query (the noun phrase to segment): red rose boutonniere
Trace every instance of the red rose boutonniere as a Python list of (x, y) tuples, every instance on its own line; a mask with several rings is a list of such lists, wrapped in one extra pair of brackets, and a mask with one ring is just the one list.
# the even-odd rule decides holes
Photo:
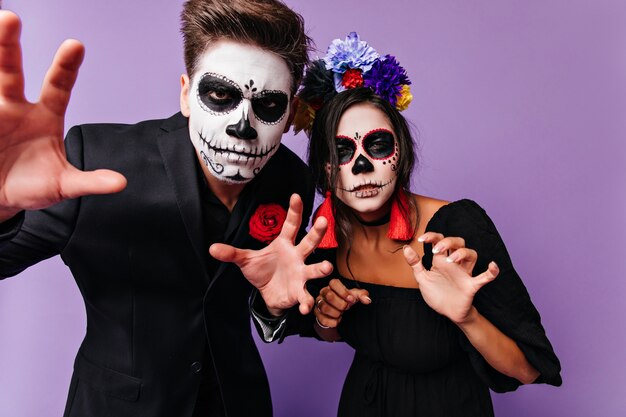
[(249, 223), (250, 235), (254, 238), (266, 244), (271, 243), (279, 234), (281, 230), (287, 214), (286, 210), (281, 206), (277, 204), (261, 204), (259, 206), (251, 217)]

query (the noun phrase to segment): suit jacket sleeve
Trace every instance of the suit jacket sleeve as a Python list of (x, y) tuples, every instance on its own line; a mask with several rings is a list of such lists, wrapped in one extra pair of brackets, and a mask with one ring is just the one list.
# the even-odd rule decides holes
[[(16, 275), (28, 267), (46, 259), (61, 253), (72, 235), (80, 205), (80, 199), (73, 199), (64, 201), (46, 209), (24, 212), (22, 221), (20, 214), (2, 225), (11, 230), (3, 230), (5, 234), (0, 234), (0, 279)], [(65, 141), (66, 153), (68, 161), (78, 168), (82, 169), (82, 155), (83, 143), (80, 127), (73, 127), (68, 133)]]

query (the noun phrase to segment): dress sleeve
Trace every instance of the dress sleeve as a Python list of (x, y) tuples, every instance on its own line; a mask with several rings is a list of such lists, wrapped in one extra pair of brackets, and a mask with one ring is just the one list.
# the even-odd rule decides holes
[[(31, 266), (43, 260), (62, 253), (74, 229), (76, 217), (80, 203), (80, 199), (65, 200), (47, 209), (31, 211), (27, 211), (17, 216), (5, 226), (8, 230), (0, 233), (0, 279), (16, 275)], [(83, 144), (82, 135), (80, 127), (73, 127), (68, 133), (65, 141), (66, 155), (69, 162), (78, 168), (82, 169)]]
[[(429, 226), (429, 230), (442, 233), (447, 236), (459, 236), (465, 238), (466, 246), (478, 252), (478, 259), (474, 271), (474, 276), (484, 272), (491, 261), (495, 261), (501, 271), (496, 279), (479, 290), (474, 299), (474, 307), (500, 330), (515, 341), (529, 361), (541, 374), (534, 383), (546, 383), (557, 386), (561, 386), (560, 364), (546, 335), (538, 312), (531, 300), (528, 292), (514, 268), (505, 246), (493, 222), (479, 205), (470, 200), (462, 200), (450, 204), (441, 209)], [(496, 392), (514, 391), (521, 383), (515, 379), (505, 375), (492, 368), (461, 332), (460, 341), (463, 349), (467, 351), (474, 369), (487, 385)], [(428, 261), (425, 265), (429, 267), (432, 261), (432, 254)], [(431, 250), (425, 249), (428, 255)]]

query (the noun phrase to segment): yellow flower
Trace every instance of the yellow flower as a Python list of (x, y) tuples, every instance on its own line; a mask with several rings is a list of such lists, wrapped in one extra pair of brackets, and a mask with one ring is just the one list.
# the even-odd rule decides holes
[(406, 85), (403, 85), (399, 95), (397, 97), (396, 109), (399, 111), (403, 111), (403, 110), (407, 109), (413, 98), (412, 94), (411, 94), (409, 85), (404, 84)]
[(312, 127), (315, 116), (315, 111), (312, 107), (302, 100), (298, 100), (296, 112), (293, 122), (294, 127), (294, 131), (296, 134), (303, 130), (308, 135)]

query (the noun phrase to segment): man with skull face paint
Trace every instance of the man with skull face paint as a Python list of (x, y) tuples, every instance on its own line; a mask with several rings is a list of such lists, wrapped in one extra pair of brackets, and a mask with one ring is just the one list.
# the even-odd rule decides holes
[[(101, 124), (72, 127), (63, 143), (63, 118), (84, 50), (78, 41), (67, 41), (59, 49), (43, 84), (40, 103), (28, 103), (24, 97), (19, 38), (20, 20), (12, 13), (0, 12), (0, 146), (0, 278), (12, 276), (40, 260), (59, 254), (70, 268), (86, 301), (87, 332), (76, 359), (65, 415), (73, 416), (271, 416), (269, 384), (250, 332), (249, 298), (256, 286), (262, 297), (254, 298), (255, 323), (267, 341), (282, 337), (290, 322), (282, 312), (300, 302), (300, 311), (308, 312), (314, 301), (304, 288), (305, 280), (330, 273), (330, 263), (304, 266), (303, 261), (322, 236), (326, 222), (320, 221), (306, 236), (299, 220), (310, 216), (313, 188), (307, 166), (279, 142), (290, 121), (292, 99), (307, 61), (308, 37), (304, 34), (302, 18), (278, 0), (190, 0), (185, 3), (182, 18), (187, 73), (181, 77), (181, 112), (167, 119), (147, 121), (132, 125)], [(289, 210), (280, 235), (259, 242), (250, 232), (251, 219), (265, 206)], [(216, 241), (254, 250), (257, 260), (247, 260), (246, 278), (237, 267), (217, 260), (236, 260), (241, 253), (226, 246), (212, 246)], [(286, 268), (262, 263), (268, 254), (290, 266)], [(305, 237), (294, 247), (296, 236)]]
[[(220, 41), (213, 45), (201, 56), (195, 78), (191, 81), (184, 76), (181, 98), (183, 114), (190, 117), (189, 129), (195, 147), (209, 171), (210, 178), (230, 184), (245, 184), (255, 177), (278, 148), (283, 131), (288, 124), (289, 100), (291, 94), (291, 77), (286, 64), (280, 57), (268, 51), (234, 42)], [(251, 64), (242, 68), (241, 61)]]

